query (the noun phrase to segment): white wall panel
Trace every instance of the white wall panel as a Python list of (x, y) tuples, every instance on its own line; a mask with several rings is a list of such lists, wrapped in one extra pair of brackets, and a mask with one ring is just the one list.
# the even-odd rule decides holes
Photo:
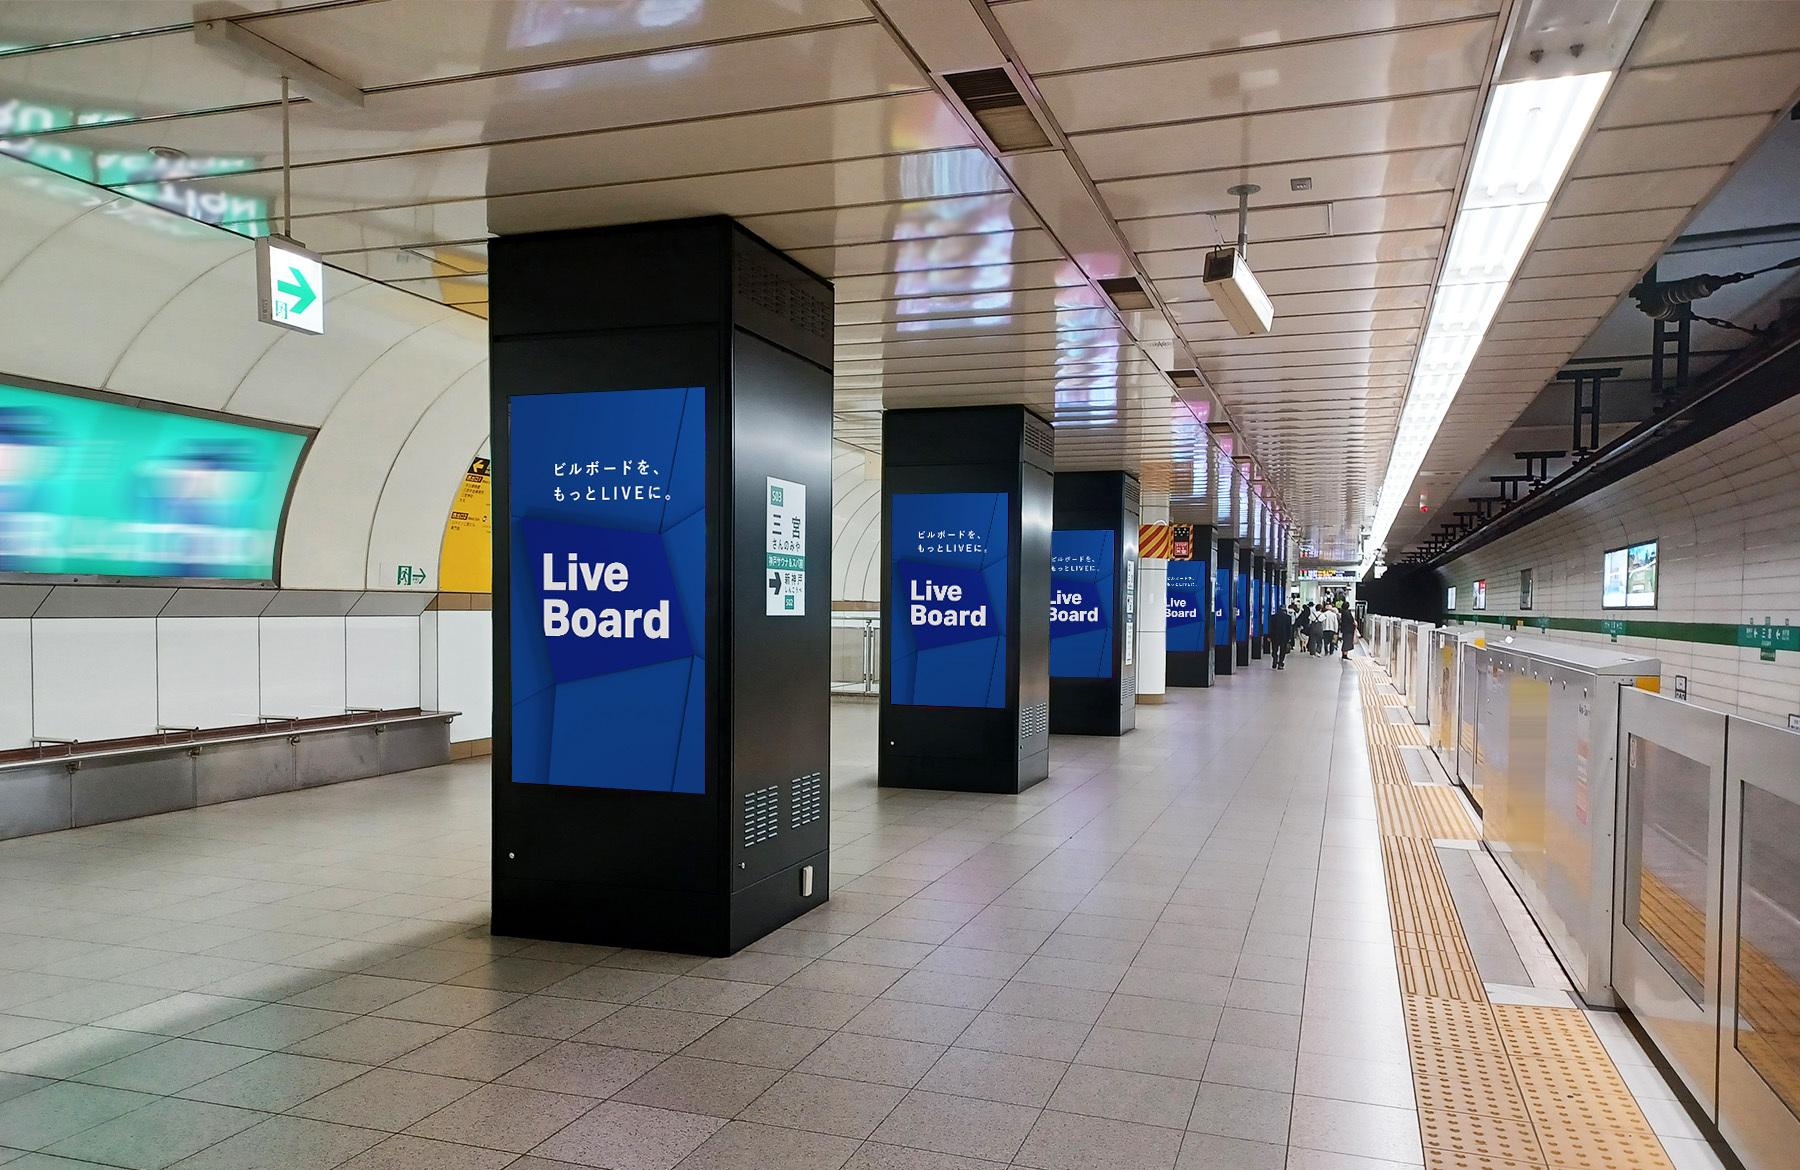
[[(246, 239), (240, 251), (174, 295), (136, 336), (126, 351), (119, 357), (107, 388), (157, 400), (179, 402), (208, 409), (222, 410), (246, 374), (287, 332), (258, 322), (254, 305), (255, 267), (253, 246)], [(304, 399), (261, 416), (278, 421), (316, 425), (318, 409)], [(204, 350), (196, 349), (195, 337), (205, 336)]]
[(346, 618), (345, 649), (345, 705), (351, 707), (386, 709), (420, 706), (422, 690), (421, 685), (420, 620), (416, 617), (353, 617)]
[(153, 734), (158, 723), (155, 618), (81, 618), (37, 620), (32, 631), (32, 673), (35, 695), (35, 736), (89, 740)]
[(393, 588), (393, 582), (384, 579), (379, 567), (403, 563), (424, 566), (430, 576), (425, 588), (435, 589), (444, 525), (470, 459), (485, 451), (488, 432), (489, 379), (486, 358), (457, 378), (427, 407), (393, 459), (392, 468), (381, 489), (371, 526), (366, 573), (372, 587)]
[[(1444, 570), (1448, 583), (1458, 588), (1459, 610), (1467, 612), (1474, 580), (1486, 579), (1489, 615), (1726, 624), (1800, 624), (1800, 429), (1800, 399), (1791, 399), (1453, 562)], [(1684, 640), (1622, 636), (1618, 646), (1661, 657), (1664, 693), (1672, 693), (1676, 676), (1686, 677), (1691, 700), (1779, 723), (1800, 710), (1800, 654), (1778, 650), (1775, 662), (1763, 662), (1757, 649)], [(1601, 603), (1604, 550), (1651, 539), (1658, 540), (1658, 603), (1655, 610), (1605, 610)], [(1520, 569), (1534, 571), (1534, 608), (1519, 610)], [(1561, 640), (1608, 642), (1608, 636), (1556, 629), (1548, 636)], [(1529, 625), (1514, 637), (1540, 637)]]
[(492, 735), (492, 615), (490, 611), (448, 611), (437, 612), (439, 708), (463, 712), (451, 724), (451, 740), (458, 742), (488, 738)]
[(866, 601), (872, 606), (879, 604), (880, 591), (881, 511), (881, 485), (878, 472), (879, 464), (869, 452), (834, 440), (832, 450), (833, 500), (832, 540), (832, 601)]
[(260, 619), (262, 708), (264, 716), (297, 717), (342, 714), (346, 706), (345, 618), (337, 617), (281, 617)]
[(255, 723), (260, 713), (259, 704), (260, 675), (257, 618), (165, 618), (157, 620), (158, 723), (165, 726), (207, 728)]
[(32, 718), (31, 621), (25, 618), (0, 619), (0, 750), (28, 746), (33, 733)]

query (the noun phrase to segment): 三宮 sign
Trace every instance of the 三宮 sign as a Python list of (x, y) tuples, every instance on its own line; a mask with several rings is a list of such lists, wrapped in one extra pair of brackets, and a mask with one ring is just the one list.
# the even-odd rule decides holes
[(966, 493), (896, 493), (891, 500), (891, 611), (888, 617), (891, 671), (888, 686), (891, 702), (898, 705), (1005, 708), (1011, 523), (1009, 493)]
[(767, 587), (765, 594), (767, 616), (803, 616), (805, 612), (806, 563), (805, 558), (805, 524), (806, 488), (804, 484), (768, 476), (766, 486), (766, 559)]
[(258, 317), (260, 321), (314, 335), (324, 333), (324, 268), (320, 256), (283, 237), (267, 235), (256, 242)]
[(510, 583), (512, 782), (672, 793), (706, 792), (707, 613), (708, 606), (705, 391), (697, 387), (516, 395), (507, 406), (508, 563), (497, 568)]

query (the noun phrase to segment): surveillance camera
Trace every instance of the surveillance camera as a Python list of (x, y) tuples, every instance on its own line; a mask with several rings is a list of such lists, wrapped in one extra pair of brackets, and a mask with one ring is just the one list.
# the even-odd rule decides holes
[(1273, 323), (1273, 305), (1251, 270), (1246, 259), (1235, 248), (1225, 247), (1212, 250), (1206, 255), (1203, 272), (1203, 283), (1214, 300), (1220, 307), (1227, 321), (1240, 336), (1255, 336), (1269, 334)]

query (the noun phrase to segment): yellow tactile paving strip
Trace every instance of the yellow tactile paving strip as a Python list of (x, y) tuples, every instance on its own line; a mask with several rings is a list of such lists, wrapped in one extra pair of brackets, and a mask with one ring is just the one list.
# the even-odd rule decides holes
[(1478, 833), (1452, 789), (1412, 784), (1399, 749), (1424, 742), (1420, 729), (1408, 722), (1390, 723), (1384, 709), (1405, 703), (1387, 684), (1382, 668), (1367, 660), (1357, 660), (1369, 759), (1427, 1170), (1673, 1170), (1670, 1161), (1584, 1015), (1579, 1009), (1489, 1004), (1434, 850), (1433, 838), (1466, 839)]

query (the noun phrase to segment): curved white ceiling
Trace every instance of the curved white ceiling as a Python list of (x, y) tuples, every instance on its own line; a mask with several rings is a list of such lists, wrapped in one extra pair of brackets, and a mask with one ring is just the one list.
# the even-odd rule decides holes
[(0, 155), (0, 295), (0, 374), (67, 384), (318, 430), (294, 489), (277, 575), (284, 588), (395, 589), (394, 564), (428, 567), (425, 591), (432, 588), (445, 519), (459, 480), (488, 434), (486, 322), (428, 299), (335, 268), (328, 275), (328, 331), (316, 338), (257, 322), (253, 241)]

